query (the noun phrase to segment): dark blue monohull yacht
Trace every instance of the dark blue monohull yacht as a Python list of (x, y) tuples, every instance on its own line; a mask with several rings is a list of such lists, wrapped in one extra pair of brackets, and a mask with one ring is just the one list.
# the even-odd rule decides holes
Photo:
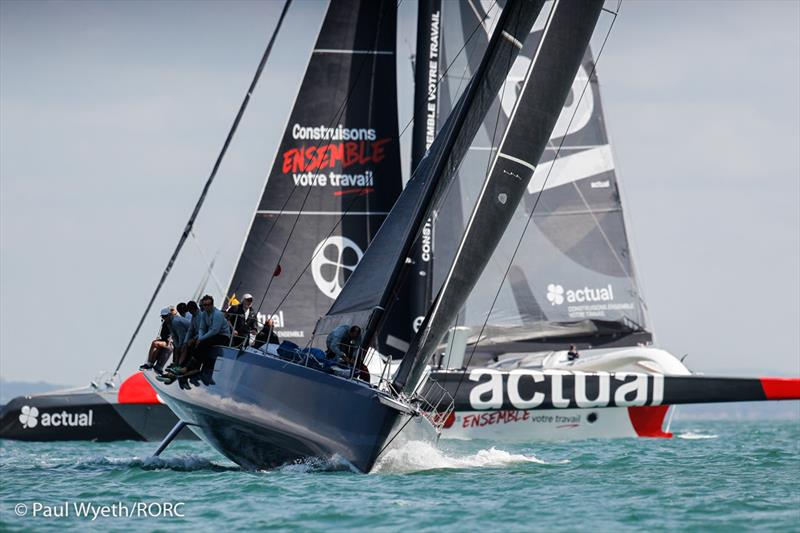
[[(452, 399), (426, 377), (427, 364), (475, 283), (507, 226), (555, 124), (601, 10), (602, 1), (578, 2), (555, 0), (537, 54), (529, 70), (514, 112), (526, 117), (507, 129), (450, 271), (392, 381), (384, 378), (358, 379), (355, 369), (333, 372), (314, 349), (269, 345), (263, 350), (215, 347), (215, 360), (198, 375), (165, 384), (146, 374), (161, 397), (194, 432), (230, 459), (247, 468), (265, 468), (308, 457), (341, 457), (360, 471), (368, 472), (388, 446), (410, 439), (435, 440), (452, 409)], [(424, 224), (444, 194), (544, 3), (538, 0), (512, 0), (506, 3), (478, 69), (437, 137), (324, 317), (316, 322), (310, 344), (314, 345), (342, 324), (361, 326), (360, 353), (368, 353), (386, 326), (386, 318), (408, 267), (406, 259), (418, 240)], [(348, 108), (361, 83), (373, 90), (371, 74), (377, 72), (385, 60), (393, 70), (395, 2), (335, 1), (330, 5), (300, 93), (308, 83), (320, 90), (313, 76), (350, 81), (342, 101), (334, 91), (328, 99), (338, 109)], [(334, 137), (343, 129), (334, 117), (331, 126), (316, 133), (295, 122), (296, 106), (285, 137)], [(277, 160), (269, 180), (288, 180), (299, 153)], [(382, 94), (370, 89), (365, 98), (370, 110), (385, 107)], [(291, 239), (293, 230), (283, 234), (278, 225), (283, 209), (269, 221), (278, 229), (272, 234)], [(355, 28), (348, 30), (340, 23), (355, 19)], [(302, 213), (307, 204), (297, 200), (296, 213)], [(294, 187), (284, 205), (291, 205)], [(349, 205), (341, 218), (346, 223)], [(310, 265), (319, 252), (313, 251)]]

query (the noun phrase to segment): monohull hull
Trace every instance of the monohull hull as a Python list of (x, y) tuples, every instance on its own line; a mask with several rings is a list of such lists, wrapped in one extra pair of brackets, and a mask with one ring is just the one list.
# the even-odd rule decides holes
[(400, 442), (397, 437), (404, 439), (435, 441), (438, 437), (433, 425), (406, 405), (395, 402), (384, 393), (366, 383), (342, 378), (271, 356), (224, 347), (215, 347), (213, 368), (191, 378), (185, 378), (167, 385), (156, 380), (153, 372), (147, 372), (146, 377), (170, 407), (201, 438), (231, 460), (247, 469), (266, 469), (307, 458), (342, 459), (361, 472), (368, 472), (388, 445)]

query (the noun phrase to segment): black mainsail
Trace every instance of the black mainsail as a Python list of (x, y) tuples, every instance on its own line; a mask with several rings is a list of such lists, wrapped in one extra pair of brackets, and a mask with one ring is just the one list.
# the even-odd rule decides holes
[[(409, 350), (404, 357), (394, 381), (396, 387), (406, 392), (414, 391), (430, 358), (453, 323), (494, 252), (527, 188), (559, 117), (603, 6), (602, 0), (579, 2), (556, 0), (544, 29), (541, 42), (535, 54), (497, 151), (449, 273)], [(522, 49), (524, 38), (516, 43)]]
[(328, 8), (283, 137), (229, 286), (229, 296), (253, 293), (256, 306), (274, 320), (278, 335), (302, 345), (309, 343), (315, 321), (329, 309), (402, 189), (396, 106), (378, 102), (396, 102), (396, 9), (394, 0), (334, 0)]

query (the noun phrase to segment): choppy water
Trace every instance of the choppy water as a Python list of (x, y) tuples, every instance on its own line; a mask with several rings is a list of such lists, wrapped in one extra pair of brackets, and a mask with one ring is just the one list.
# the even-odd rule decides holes
[[(676, 422), (672, 428), (678, 438), (667, 440), (648, 439), (494, 446), (486, 442), (442, 442), (439, 450), (417, 444), (392, 453), (369, 475), (356, 474), (335, 461), (290, 465), (271, 472), (244, 472), (199, 442), (175, 443), (160, 459), (149, 459), (154, 443), (35, 443), (3, 442), (0, 452), (0, 530), (101, 529), (105, 531), (164, 530), (269, 530), (472, 531), (610, 531), (643, 530), (728, 531), (740, 530), (800, 531), (800, 421), (756, 422)], [(106, 506), (106, 513), (125, 513), (119, 503), (129, 509), (130, 517), (76, 517), (82, 502), (85, 513)], [(182, 503), (176, 510), (185, 517), (135, 516), (165, 510), (161, 502)], [(49, 519), (41, 514), (63, 512), (65, 501), (70, 517)], [(14, 514), (19, 503), (27, 506), (25, 517)]]

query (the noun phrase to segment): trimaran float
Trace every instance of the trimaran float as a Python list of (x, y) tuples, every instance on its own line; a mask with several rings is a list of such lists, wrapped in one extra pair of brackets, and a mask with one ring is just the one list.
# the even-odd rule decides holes
[[(159, 394), (199, 435), (239, 464), (257, 468), (304, 456), (340, 456), (366, 471), (387, 443), (409, 438), (447, 437), (516, 440), (669, 435), (662, 429), (668, 407), (675, 404), (794, 398), (800, 396), (797, 381), (697, 377), (671, 354), (653, 348), (634, 274), (591, 54), (580, 51), (563, 108), (539, 152), (526, 105), (549, 96), (521, 90), (535, 73), (534, 56), (547, 68), (546, 27), (552, 40), (578, 21), (573, 14), (594, 8), (557, 2), (536, 19), (539, 2), (507, 3), (504, 13), (516, 9), (526, 17), (498, 16), (499, 7), (490, 2), (451, 3), (419, 2), (412, 168), (417, 169), (383, 236), (369, 247), (401, 191), (395, 80), (395, 10), (394, 5), (333, 0), (328, 11), (227, 294), (258, 293), (280, 336), (301, 346), (318, 345), (337, 322), (358, 323), (367, 329), (364, 346), (373, 375), (371, 386), (308, 368), (308, 355), (270, 347), (267, 353), (221, 347), (212, 373), (168, 386), (158, 383)], [(142, 438), (154, 441), (176, 420), (137, 372), (117, 390), (45, 395), (15, 399), (2, 412), (0, 436), (30, 440)], [(492, 172), (484, 183), (487, 163), (531, 181), (519, 191), (520, 206), (505, 233), (494, 208), (513, 214), (515, 198), (506, 190), (489, 196)], [(463, 235), (467, 211), (486, 219), (500, 245), (493, 255), (480, 225)], [(68, 415), (59, 427), (29, 424), (31, 408), (40, 416)], [(578, 344), (582, 357), (569, 362), (564, 346)], [(493, 266), (479, 279), (474, 277), (489, 260)], [(525, 244), (513, 250), (521, 234)]]

